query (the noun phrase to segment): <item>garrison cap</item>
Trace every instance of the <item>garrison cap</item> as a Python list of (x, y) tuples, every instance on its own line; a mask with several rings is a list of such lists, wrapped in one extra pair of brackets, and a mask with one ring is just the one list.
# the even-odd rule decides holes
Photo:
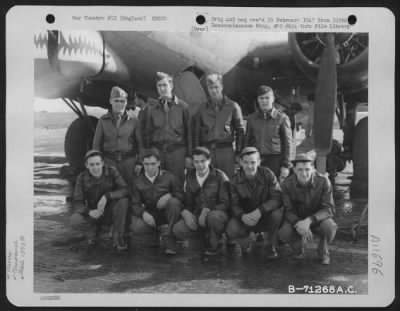
[(98, 151), (99, 150), (91, 149), (93, 150), (89, 150), (85, 155), (84, 160), (86, 162), (88, 158), (95, 156), (100, 156), (103, 161), (103, 156), (102, 152)]
[(256, 153), (259, 153), (258, 149), (254, 147), (247, 147), (243, 149), (240, 154), (240, 158), (241, 158), (245, 155)]
[(153, 148), (143, 150), (141, 154), (142, 155), (141, 157), (142, 159), (147, 158), (153, 156), (158, 160), (160, 160), (160, 154), (157, 148), (151, 147)]
[(211, 158), (211, 154), (209, 150), (205, 147), (201, 146), (197, 147), (195, 147), (192, 152), (192, 155), (203, 155), (208, 159), (209, 159)]
[(117, 98), (127, 98), (128, 96), (127, 92), (121, 88), (117, 86), (114, 86), (111, 90), (110, 95), (110, 99)]
[(157, 72), (156, 75), (156, 82), (166, 79), (171, 82), (172, 82), (173, 79), (172, 76), (163, 72)]
[(312, 155), (304, 153), (303, 153), (296, 155), (295, 159), (291, 161), (294, 165), (299, 162), (314, 162), (314, 157)]
[(210, 74), (206, 76), (206, 81), (207, 85), (213, 85), (218, 83), (222, 84), (222, 75), (218, 74)]
[(274, 94), (273, 91), (273, 89), (271, 87), (263, 85), (262, 85), (260, 86), (259, 86), (256, 93), (257, 93), (257, 97), (261, 96), (265, 94), (270, 93)]

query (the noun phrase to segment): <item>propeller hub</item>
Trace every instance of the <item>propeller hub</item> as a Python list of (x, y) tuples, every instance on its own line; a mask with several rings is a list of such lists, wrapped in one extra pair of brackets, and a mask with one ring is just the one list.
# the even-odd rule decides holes
[[(360, 33), (334, 33), (334, 43), (337, 54), (337, 64), (340, 65), (348, 63), (359, 56), (364, 50), (368, 48), (368, 34)], [(313, 63), (319, 65), (320, 60), (323, 51), (327, 43), (330, 33), (299, 33), (295, 35), (297, 43), (301, 52), (310, 63), (311, 64)]]
[[(334, 36), (335, 41), (334, 41), (336, 45), (346, 45), (351, 40), (354, 35), (354, 33), (335, 33)], [(326, 45), (327, 43), (328, 33), (318, 33), (317, 32), (316, 37), (321, 44)]]

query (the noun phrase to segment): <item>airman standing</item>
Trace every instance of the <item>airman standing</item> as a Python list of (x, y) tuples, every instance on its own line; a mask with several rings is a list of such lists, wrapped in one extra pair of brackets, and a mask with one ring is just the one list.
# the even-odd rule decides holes
[(146, 140), (145, 144), (147, 148), (155, 147), (160, 151), (162, 168), (170, 172), (179, 178), (182, 183), (184, 182), (185, 164), (191, 161), (190, 155), (192, 148), (192, 142), (191, 119), (188, 104), (178, 98), (172, 93), (173, 85), (173, 80), (171, 76), (161, 72), (157, 72), (157, 90), (160, 96), (157, 104), (151, 105), (148, 109), (146, 115)]
[[(197, 113), (194, 118), (194, 146), (206, 146), (212, 152), (213, 165), (217, 168), (223, 171), (230, 177), (234, 174), (236, 161), (235, 154), (238, 155), (242, 148), (244, 132), (244, 122), (240, 106), (223, 94), (223, 87), (222, 76), (218, 74), (211, 74), (206, 77), (206, 82), (209, 94), (209, 98), (207, 102), (201, 105)], [(235, 150), (233, 145), (235, 143)]]
[(280, 181), (288, 176), (291, 165), (290, 161), (292, 156), (292, 133), (288, 116), (272, 106), (275, 99), (273, 90), (267, 86), (260, 86), (257, 91), (257, 111), (250, 115), (247, 121), (245, 141), (245, 146), (251, 146), (255, 147), (260, 151), (261, 161), (261, 165), (267, 167), (272, 170)]
[(143, 146), (141, 130), (139, 122), (137, 118), (128, 117), (126, 110), (128, 93), (118, 86), (114, 86), (111, 90), (110, 97), (110, 103), (112, 107), (110, 111), (99, 119), (96, 129), (93, 141), (93, 149), (102, 151), (104, 155), (104, 160), (106, 164), (115, 166), (128, 184), (133, 180), (134, 175), (134, 171), (138, 169), (135, 165), (137, 161), (137, 157)]

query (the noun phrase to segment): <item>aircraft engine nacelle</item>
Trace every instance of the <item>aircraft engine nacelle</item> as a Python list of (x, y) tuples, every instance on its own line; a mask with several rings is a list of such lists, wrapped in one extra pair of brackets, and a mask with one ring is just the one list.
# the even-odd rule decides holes
[(103, 79), (112, 79), (116, 81), (129, 81), (129, 74), (125, 65), (119, 58), (110, 48), (106, 46), (101, 33), (96, 31), (65, 30), (59, 31), (55, 30), (53, 31), (40, 31), (36, 33), (34, 37), (35, 51), (34, 62), (35, 84), (35, 95), (41, 97), (48, 98), (67, 97), (72, 98), (77, 96), (79, 92), (79, 87), (82, 79), (90, 78)]
[[(364, 90), (368, 85), (368, 33), (335, 33), (335, 41), (338, 87), (343, 90), (347, 90), (352, 93)], [(290, 52), (294, 61), (299, 67), (311, 80), (316, 81), (319, 69), (319, 63), (321, 59), (322, 52), (325, 46), (325, 33), (289, 33), (289, 42)]]

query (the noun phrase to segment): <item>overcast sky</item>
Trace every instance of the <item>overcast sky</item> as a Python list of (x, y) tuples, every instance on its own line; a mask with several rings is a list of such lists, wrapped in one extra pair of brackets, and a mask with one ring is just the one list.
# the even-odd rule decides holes
[[(63, 101), (60, 99), (49, 99), (35, 98), (34, 103), (34, 111), (37, 112), (43, 111), (50, 112), (73, 112), (69, 106)], [(99, 114), (103, 114), (107, 112), (106, 110), (98, 107), (91, 107), (85, 106), (85, 107), (89, 114), (95, 115)]]

